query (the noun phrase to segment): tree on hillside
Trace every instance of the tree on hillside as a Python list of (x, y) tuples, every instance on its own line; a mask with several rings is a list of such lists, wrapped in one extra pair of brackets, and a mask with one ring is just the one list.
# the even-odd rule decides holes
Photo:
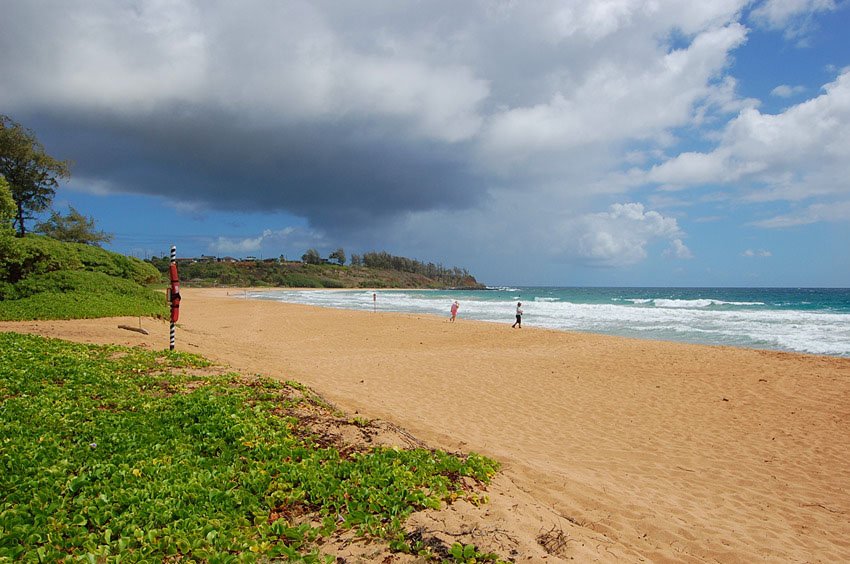
[(329, 259), (336, 259), (339, 265), (344, 265), (346, 261), (346, 256), (344, 251), (342, 248), (338, 248), (338, 249), (329, 254)]
[(359, 254), (352, 254), (350, 258), (350, 262), (351, 266), (359, 266), (363, 263)]
[(69, 178), (70, 161), (60, 161), (48, 155), (31, 130), (26, 129), (7, 116), (0, 114), (0, 174), (7, 180), (16, 207), (14, 225), (20, 237), (26, 235), (25, 220), (32, 219), (32, 213), (41, 212), (48, 208), (52, 201), (60, 178)]
[(365, 267), (386, 269), (419, 274), (448, 283), (455, 285), (464, 283), (472, 278), (468, 271), (457, 267), (447, 268), (439, 264), (429, 263), (425, 264), (417, 260), (404, 257), (393, 256), (385, 251), (363, 253), (362, 262)]
[(3, 263), (13, 258), (14, 252), (13, 250), (15, 241), (13, 223), (16, 207), (7, 182), (4, 177), (0, 176), (0, 286), (9, 279), (9, 269)]
[(309, 248), (301, 257), (303, 262), (307, 264), (321, 264), (321, 257), (317, 250), (313, 248)]
[(13, 232), (13, 224), (16, 208), (8, 183), (1, 175), (0, 178), (0, 237)]
[(36, 232), (61, 241), (87, 244), (97, 246), (112, 240), (112, 235), (95, 229), (95, 223), (93, 218), (84, 216), (73, 207), (69, 205), (69, 212), (64, 216), (54, 210), (48, 220), (42, 223), (38, 223), (35, 228)]

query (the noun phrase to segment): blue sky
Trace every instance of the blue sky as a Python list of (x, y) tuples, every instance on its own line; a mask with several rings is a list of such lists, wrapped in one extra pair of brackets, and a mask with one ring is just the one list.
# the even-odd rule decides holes
[(217, 255), (297, 258), (312, 246), (325, 255), (341, 246), (348, 254), (376, 250), (465, 268), (492, 285), (850, 286), (850, 3), (846, 0), (795, 0), (480, 2), (313, 1), (65, 0), (35, 2), (10, 0), (0, 21), (0, 112), (33, 130), (52, 155), (73, 161), (72, 178), (58, 190), (54, 207), (73, 206), (114, 236), (110, 249), (142, 257), (166, 254), (173, 243), (181, 256)]

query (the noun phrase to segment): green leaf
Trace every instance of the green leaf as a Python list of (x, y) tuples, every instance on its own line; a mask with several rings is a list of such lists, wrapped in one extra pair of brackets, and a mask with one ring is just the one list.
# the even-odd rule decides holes
[(453, 543), (450, 549), (450, 554), (457, 560), (463, 559), (464, 548), (462, 544), (458, 543)]
[(477, 552), (475, 546), (473, 545), (465, 545), (463, 551), (463, 557), (466, 559), (470, 559), (475, 557)]

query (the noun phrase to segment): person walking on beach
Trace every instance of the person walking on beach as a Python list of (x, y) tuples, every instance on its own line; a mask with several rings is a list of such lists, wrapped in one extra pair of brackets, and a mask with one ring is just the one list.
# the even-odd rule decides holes
[(450, 320), (451, 322), (455, 322), (457, 314), (459, 307), (459, 303), (458, 301), (454, 301), (451, 306), (451, 316)]
[(521, 329), (521, 320), (523, 312), (521, 308), (522, 305), (521, 302), (517, 302), (516, 313), (516, 320), (514, 324), (513, 323), (512, 328), (516, 328), (517, 326)]

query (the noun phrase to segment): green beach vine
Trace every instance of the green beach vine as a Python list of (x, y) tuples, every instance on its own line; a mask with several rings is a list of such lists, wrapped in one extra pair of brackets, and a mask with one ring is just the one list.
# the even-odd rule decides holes
[[(468, 484), (487, 485), (499, 465), (479, 455), (458, 456), (424, 449), (360, 448), (335, 442), (310, 430), (304, 414), (326, 409), (304, 388), (275, 381), (217, 373), (204, 359), (190, 354), (77, 344), (14, 333), (0, 334), (0, 560), (37, 561), (76, 560), (103, 562), (185, 559), (213, 562), (250, 562), (278, 558), (302, 561), (333, 561), (320, 547), (343, 531), (388, 542), (404, 538), (403, 522), (413, 511), (436, 507), (459, 496), (477, 497)], [(465, 562), (475, 551), (451, 549), (451, 557)], [(404, 542), (394, 544), (395, 550), (416, 551)]]

